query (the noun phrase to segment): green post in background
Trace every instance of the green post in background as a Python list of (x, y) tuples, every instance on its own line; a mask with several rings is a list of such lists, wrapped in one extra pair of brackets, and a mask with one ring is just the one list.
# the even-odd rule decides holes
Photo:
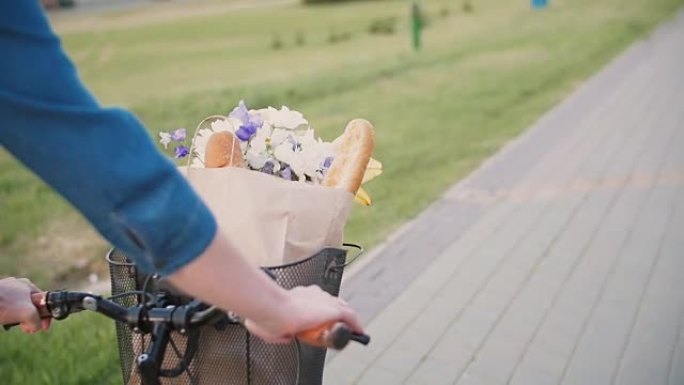
[(417, 1), (414, 1), (412, 7), (412, 17), (411, 15), (412, 23), (412, 29), (413, 45), (415, 51), (420, 50), (421, 42), (422, 18), (421, 11), (420, 7)]

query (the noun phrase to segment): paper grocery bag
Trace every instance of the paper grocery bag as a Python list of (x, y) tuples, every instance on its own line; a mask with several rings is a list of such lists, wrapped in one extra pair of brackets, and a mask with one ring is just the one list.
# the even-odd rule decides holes
[(295, 262), (309, 257), (326, 247), (341, 247), (343, 242), (343, 231), (354, 195), (344, 190), (289, 181), (256, 171), (232, 167), (225, 168), (186, 168), (180, 169), (214, 214), (221, 230), (237, 243), (237, 246), (247, 258), (260, 266), (277, 266)]

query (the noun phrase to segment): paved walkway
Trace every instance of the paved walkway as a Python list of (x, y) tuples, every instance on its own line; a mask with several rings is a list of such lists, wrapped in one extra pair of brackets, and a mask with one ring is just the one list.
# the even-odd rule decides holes
[(374, 384), (525, 384), (684, 384), (684, 11), (653, 33), (651, 37), (632, 47), (466, 180), (453, 188), (344, 283), (343, 294), (361, 313), (374, 340), (369, 347), (353, 346), (331, 359), (326, 368), (325, 385)]

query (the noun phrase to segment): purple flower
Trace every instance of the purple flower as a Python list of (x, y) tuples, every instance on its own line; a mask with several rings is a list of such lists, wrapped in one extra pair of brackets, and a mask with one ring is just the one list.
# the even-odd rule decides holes
[(180, 128), (175, 130), (171, 133), (171, 139), (178, 142), (181, 142), (186, 140), (186, 129), (184, 128)]
[(238, 138), (242, 141), (248, 141), (251, 137), (255, 135), (258, 127), (257, 127), (250, 125), (244, 125), (244, 124), (240, 126), (240, 127), (235, 133)]
[(174, 151), (175, 153), (175, 158), (178, 159), (183, 158), (189, 155), (189, 148), (183, 145), (178, 145), (180, 146), (176, 146)]
[(288, 166), (287, 166), (281, 171), (281, 175), (284, 179), (288, 180), (292, 180), (292, 171), (290, 167)]
[(237, 119), (244, 123), (248, 121), (249, 121), (249, 113), (247, 108), (243, 100), (241, 100), (238, 105), (238, 106), (234, 108), (232, 112), (229, 115), (229, 116)]
[(334, 159), (334, 157), (326, 157), (323, 163), (323, 169), (329, 169)]
[(238, 106), (228, 115), (231, 117), (240, 120), (242, 124), (235, 133), (238, 138), (242, 141), (248, 141), (251, 137), (255, 135), (257, 130), (263, 125), (263, 119), (257, 115), (250, 115), (245, 103), (241, 100)]
[(274, 163), (270, 161), (266, 161), (265, 166), (260, 170), (264, 173), (272, 175), (274, 174)]

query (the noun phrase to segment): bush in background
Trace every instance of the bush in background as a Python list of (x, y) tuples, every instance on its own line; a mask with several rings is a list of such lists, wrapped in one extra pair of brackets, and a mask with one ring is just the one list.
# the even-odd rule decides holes
[(352, 34), (349, 32), (337, 32), (335, 29), (331, 29), (329, 33), (328, 40), (328, 42), (332, 44), (350, 40), (352, 38)]
[(282, 39), (281, 38), (278, 34), (273, 34), (272, 40), (271, 43), (271, 49), (275, 50), (279, 50), (283, 48), (284, 44)]
[(451, 12), (449, 8), (445, 6), (441, 8), (440, 11), (439, 15), (443, 18), (445, 18), (449, 16)]
[(380, 18), (372, 20), (368, 27), (368, 31), (370, 34), (389, 35), (394, 34), (396, 31), (397, 17), (388, 17), (386, 18)]
[(335, 3), (349, 2), (356, 1), (360, 1), (358, 0), (302, 0), (303, 5), (304, 4), (316, 4)]

